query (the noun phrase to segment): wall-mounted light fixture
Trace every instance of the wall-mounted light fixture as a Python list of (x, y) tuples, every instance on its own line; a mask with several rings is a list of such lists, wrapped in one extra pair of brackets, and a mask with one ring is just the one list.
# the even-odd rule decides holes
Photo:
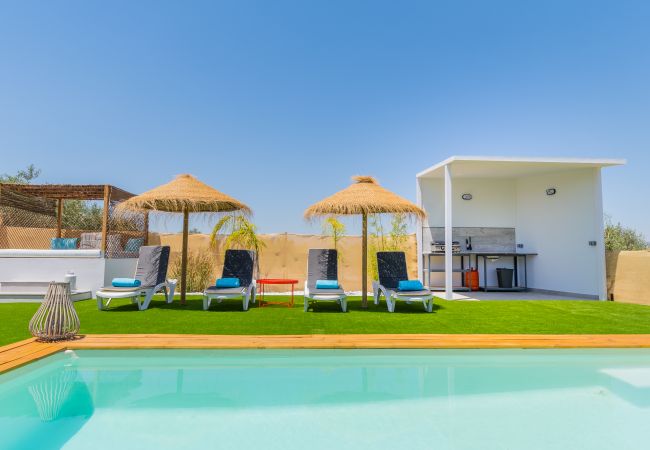
[(472, 200), (473, 197), (472, 194), (468, 193), (463, 193), (461, 197), (462, 199), (467, 201)]
[(557, 191), (556, 188), (549, 188), (547, 189), (546, 190), (546, 195), (550, 196), (555, 195)]

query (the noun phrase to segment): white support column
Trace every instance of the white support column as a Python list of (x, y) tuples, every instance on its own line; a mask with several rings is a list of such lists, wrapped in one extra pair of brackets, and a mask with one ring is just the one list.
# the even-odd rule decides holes
[(604, 231), (604, 216), (602, 200), (602, 187), (601, 168), (594, 168), (594, 188), (595, 210), (596, 235), (595, 238), (597, 244), (596, 251), (596, 269), (598, 276), (598, 292), (599, 300), (607, 300), (607, 285), (605, 252)]
[[(418, 218), (416, 222), (416, 238), (417, 260), (417, 266), (418, 274), (417, 278), (423, 283), (426, 281), (423, 272), (423, 256), (424, 250), (423, 246), (422, 231), (424, 224), (424, 219)], [(420, 179), (416, 177), (416, 203), (418, 207), (422, 208), (422, 201)]]
[(452, 234), (452, 178), (451, 168), (448, 163), (445, 167), (444, 189), (445, 199), (445, 282), (445, 297), (448, 301), (453, 299), (453, 254), (452, 243), (453, 239)]

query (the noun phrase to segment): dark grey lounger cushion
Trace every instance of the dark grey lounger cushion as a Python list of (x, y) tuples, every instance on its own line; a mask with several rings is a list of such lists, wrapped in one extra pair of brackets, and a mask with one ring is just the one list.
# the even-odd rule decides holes
[(135, 279), (140, 280), (142, 286), (155, 286), (166, 281), (170, 250), (170, 246), (141, 246), (139, 250), (139, 254), (135, 277)]
[(318, 294), (325, 293), (338, 294), (343, 293), (342, 289), (316, 289), (316, 282), (319, 280), (338, 280), (338, 264), (337, 251), (334, 249), (310, 249), (308, 254), (307, 283), (308, 288), (313, 295), (318, 290)]
[(222, 278), (239, 278), (241, 287), (247, 287), (252, 283), (255, 265), (256, 252), (248, 250), (240, 250), (228, 249), (225, 254), (224, 265), (222, 273)]
[(134, 278), (141, 281), (141, 286), (137, 287), (122, 287), (106, 286), (100, 289), (106, 291), (126, 292), (131, 291), (136, 291), (153, 287), (166, 281), (170, 250), (170, 246), (141, 246), (139, 250), (139, 254), (136, 271)]
[(386, 288), (394, 290), (397, 290), (399, 281), (408, 280), (407, 266), (404, 252), (377, 252), (378, 275), (380, 284)]

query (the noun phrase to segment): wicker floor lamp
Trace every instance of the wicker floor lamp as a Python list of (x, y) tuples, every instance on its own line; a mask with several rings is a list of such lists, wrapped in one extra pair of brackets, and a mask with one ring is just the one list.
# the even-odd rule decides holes
[(44, 341), (55, 341), (69, 339), (73, 338), (79, 330), (80, 324), (78, 316), (75, 310), (71, 299), (69, 282), (51, 282), (48, 287), (47, 293), (43, 302), (29, 323), (29, 329), (32, 335), (37, 338)]

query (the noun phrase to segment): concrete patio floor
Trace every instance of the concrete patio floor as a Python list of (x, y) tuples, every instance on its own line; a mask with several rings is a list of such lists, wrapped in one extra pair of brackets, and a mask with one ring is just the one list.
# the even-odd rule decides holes
[[(488, 292), (477, 291), (473, 292), (454, 292), (454, 300), (467, 301), (502, 301), (525, 300), (575, 300), (598, 301), (594, 299), (581, 298), (577, 296), (558, 295), (533, 291), (521, 292)], [(440, 292), (434, 293), (439, 296), (444, 294)]]
[[(559, 295), (532, 291), (522, 292), (490, 292), (477, 291), (473, 292), (454, 292), (454, 300), (465, 301), (503, 301), (526, 300), (574, 300), (597, 301), (596, 299), (581, 298), (577, 296)], [(266, 295), (272, 296), (283, 295), (291, 295), (291, 292), (267, 292)], [(434, 296), (442, 299), (444, 291), (433, 290)], [(361, 291), (346, 291), (349, 296), (361, 296)], [(303, 297), (303, 291), (296, 290), (294, 293), (296, 299)], [(368, 295), (369, 301), (372, 301), (372, 290), (368, 290)], [(196, 295), (201, 295), (201, 293), (196, 293)]]

